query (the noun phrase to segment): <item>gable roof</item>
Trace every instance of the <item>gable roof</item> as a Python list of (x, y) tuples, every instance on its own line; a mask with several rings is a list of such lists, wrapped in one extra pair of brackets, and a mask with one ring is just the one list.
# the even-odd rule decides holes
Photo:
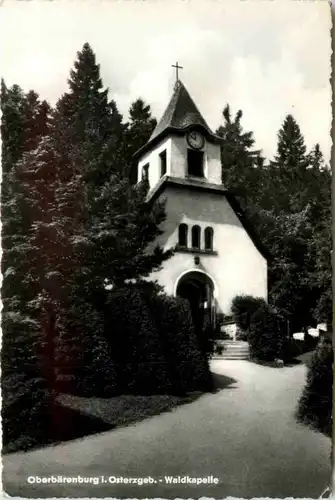
[(213, 133), (198, 109), (192, 98), (182, 82), (178, 80), (175, 85), (174, 92), (166, 109), (162, 117), (155, 128), (148, 142), (134, 154), (136, 157), (145, 152), (162, 139), (169, 133), (181, 134), (186, 132), (189, 128), (201, 128), (209, 138), (216, 142), (220, 142), (222, 139)]
[(239, 220), (242, 226), (249, 236), (255, 246), (262, 256), (267, 260), (271, 260), (272, 256), (268, 248), (263, 244), (246, 214), (241, 207), (235, 195), (226, 189), (223, 185), (219, 185), (208, 183), (201, 181), (165, 176), (160, 179), (160, 180), (156, 186), (148, 193), (148, 202), (154, 202), (169, 184), (176, 187), (210, 192), (225, 196), (229, 204)]

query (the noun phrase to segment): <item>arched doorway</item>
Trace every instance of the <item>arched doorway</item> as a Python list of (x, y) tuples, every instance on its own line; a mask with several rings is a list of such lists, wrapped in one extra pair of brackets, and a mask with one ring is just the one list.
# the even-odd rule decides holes
[(207, 274), (197, 271), (190, 271), (182, 276), (177, 283), (176, 295), (188, 300), (190, 304), (193, 322), (197, 330), (202, 330), (209, 326), (213, 327), (215, 322), (214, 286), (212, 281)]

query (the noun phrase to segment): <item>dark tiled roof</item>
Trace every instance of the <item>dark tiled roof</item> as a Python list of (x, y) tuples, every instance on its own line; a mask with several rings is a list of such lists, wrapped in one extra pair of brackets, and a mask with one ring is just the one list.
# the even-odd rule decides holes
[(134, 160), (137, 159), (170, 133), (179, 134), (183, 134), (188, 128), (195, 127), (201, 127), (208, 137), (213, 141), (217, 143), (221, 143), (223, 139), (213, 133), (207, 124), (205, 120), (199, 111), (190, 95), (183, 84), (180, 81), (176, 82), (174, 93), (161, 119), (154, 130), (148, 142), (141, 147), (134, 155)]
[(193, 125), (199, 125), (206, 129), (211, 134), (213, 134), (206, 122), (199, 111), (190, 95), (183, 84), (179, 81), (175, 84), (175, 89), (170, 101), (161, 119), (158, 123), (151, 136), (149, 141), (151, 141), (157, 137), (168, 128), (172, 128), (182, 130)]

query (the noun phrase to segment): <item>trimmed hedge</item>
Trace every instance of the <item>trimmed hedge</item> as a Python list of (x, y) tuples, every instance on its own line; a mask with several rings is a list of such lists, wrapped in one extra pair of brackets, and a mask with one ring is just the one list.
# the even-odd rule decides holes
[(57, 392), (64, 392), (76, 395), (87, 396), (108, 397), (116, 393), (116, 378), (115, 369), (112, 362), (108, 344), (104, 336), (104, 302), (102, 301), (102, 310), (90, 299), (83, 298), (79, 292), (72, 299), (67, 310), (60, 312), (57, 324), (57, 336), (55, 340), (55, 354), (56, 386)]
[(251, 358), (257, 359), (261, 361), (273, 361), (277, 358), (282, 358), (285, 339), (285, 324), (281, 317), (269, 306), (265, 302), (251, 315), (248, 339)]
[[(99, 305), (77, 297), (66, 312), (58, 308), (54, 328), (54, 342), (50, 343), (40, 335), (36, 324), (22, 335), (22, 323), (15, 324), (15, 334), (8, 337), (9, 323), (6, 329), (6, 343), (2, 353), (3, 362), (2, 391), (3, 444), (5, 452), (26, 449), (53, 441), (57, 433), (57, 429), (65, 426), (64, 413), (55, 407), (55, 396), (59, 391), (87, 397), (108, 397), (123, 394), (145, 395), (160, 394), (184, 395), (192, 391), (212, 391), (212, 381), (206, 351), (208, 347), (203, 338), (198, 338), (193, 325), (189, 305), (186, 300), (167, 296), (151, 285), (127, 285), (104, 294)], [(41, 361), (48, 354), (47, 373), (43, 373)]]
[(113, 362), (117, 372), (117, 386), (120, 394), (130, 393), (135, 394), (183, 394), (189, 391), (211, 389), (211, 377), (207, 359), (203, 354), (193, 327), (190, 310), (187, 301), (181, 299), (169, 297), (162, 293), (158, 293), (148, 285), (129, 285), (109, 293), (105, 317), (105, 334), (108, 341)]
[(264, 299), (247, 295), (241, 295), (235, 297), (232, 302), (231, 310), (233, 315), (234, 320), (238, 328), (243, 331), (249, 330), (251, 318), (254, 313), (261, 307), (266, 303)]
[(2, 317), (2, 325), (3, 339), (1, 355), (2, 369), (1, 377), (2, 403), (1, 413), (2, 419), (2, 433), (3, 453), (20, 449), (28, 449), (32, 446), (46, 441), (52, 418), (52, 388), (48, 383), (47, 378), (49, 367), (42, 363), (40, 352), (43, 348), (45, 341), (45, 337), (41, 331), (41, 326), (38, 321), (34, 319), (33, 315), (25, 314), (22, 306), (22, 313), (5, 310)]
[(52, 419), (52, 400), (44, 380), (37, 376), (33, 377), (26, 374), (13, 374), (3, 375), (2, 382), (2, 431), (3, 453), (20, 450), (26, 450), (36, 445), (47, 443)]
[(149, 297), (151, 313), (155, 321), (156, 327), (160, 334), (161, 341), (164, 349), (165, 358), (168, 364), (173, 383), (173, 387), (178, 393), (182, 393), (199, 390), (207, 391), (212, 389), (212, 380), (206, 355), (204, 351), (204, 340), (198, 338), (194, 328), (188, 301), (184, 299), (170, 297), (163, 295)]
[(155, 394), (165, 393), (171, 390), (171, 382), (168, 371), (161, 342), (148, 306), (139, 287), (129, 285), (110, 292), (106, 303), (105, 322), (105, 335), (109, 345), (113, 363), (116, 368), (118, 394)]

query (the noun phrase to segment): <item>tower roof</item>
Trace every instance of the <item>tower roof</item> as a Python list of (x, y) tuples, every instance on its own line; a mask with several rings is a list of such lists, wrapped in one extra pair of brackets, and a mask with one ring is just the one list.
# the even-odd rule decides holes
[(149, 140), (135, 155), (136, 156), (147, 151), (147, 150), (170, 132), (178, 134), (184, 133), (188, 129), (194, 127), (200, 127), (214, 142), (219, 142), (222, 140), (213, 133), (198, 109), (189, 93), (181, 81), (179, 79), (175, 85), (174, 92), (166, 109), (162, 117), (155, 128)]
[(213, 134), (194, 102), (187, 90), (181, 81), (177, 80), (175, 87), (174, 92), (166, 109), (161, 119), (158, 123), (151, 136), (150, 141), (157, 137), (165, 130), (169, 128), (184, 130), (190, 126), (199, 125), (206, 129), (211, 135)]

